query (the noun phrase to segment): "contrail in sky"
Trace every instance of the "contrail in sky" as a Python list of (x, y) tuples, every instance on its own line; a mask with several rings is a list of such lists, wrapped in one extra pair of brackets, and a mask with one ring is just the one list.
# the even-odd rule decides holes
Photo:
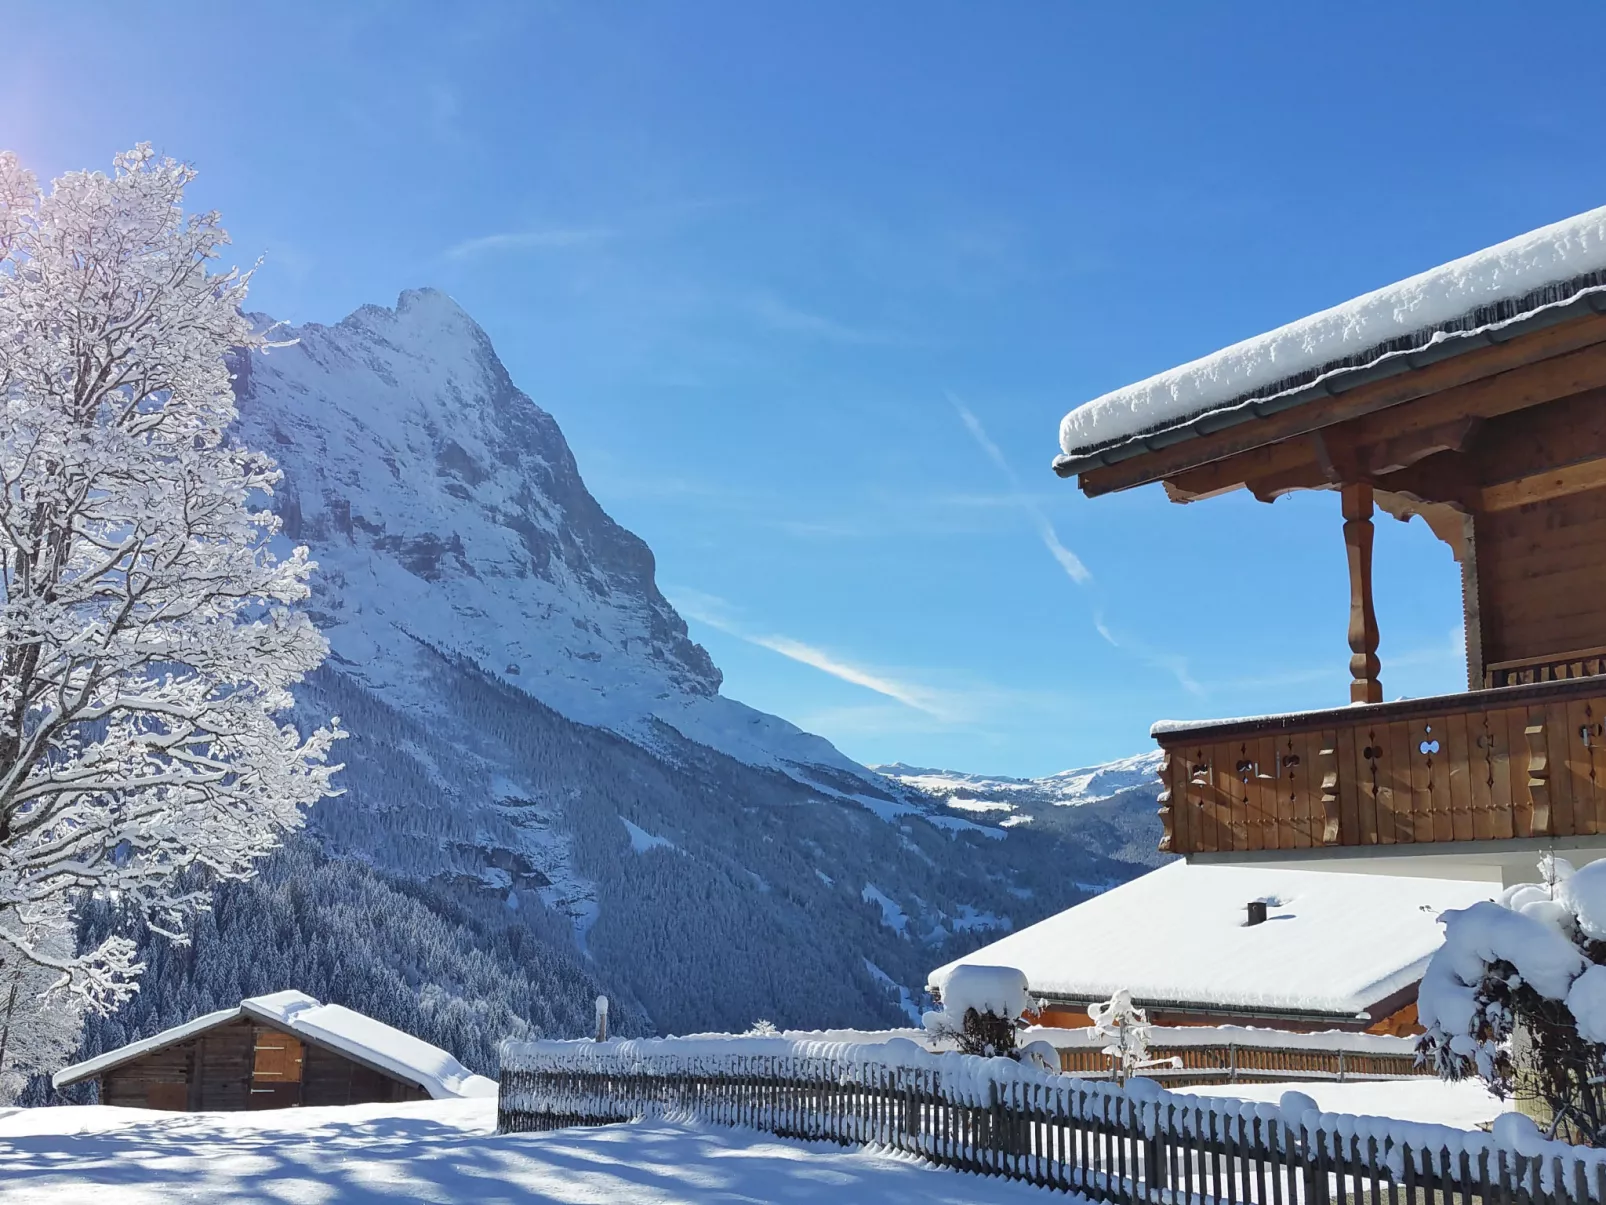
[(1092, 575), (1081, 560), (1060, 540), (1052, 523), (1042, 510), (1022, 488), (1018, 477), (998, 446), (990, 439), (980, 421), (960, 400), (950, 394), (949, 399), (967, 428), (980, 447), (1009, 480), (1013, 497), (1032, 520), (1044, 545), (1070, 578), (1081, 587), (1092, 583)]
[(1094, 625), (1100, 637), (1113, 647), (1125, 649), (1142, 660), (1172, 674), (1189, 694), (1204, 695), (1204, 689), (1188, 672), (1185, 658), (1154, 649), (1143, 642), (1129, 637), (1118, 638), (1105, 621), (1093, 576), (1078, 556), (1061, 541), (1052, 523), (1042, 509), (1022, 487), (1018, 477), (1002, 451), (990, 438), (976, 415), (951, 393), (948, 399), (977, 444), (1009, 481), (1013, 498), (1029, 517), (1045, 547), (1073, 582), (1095, 594)]
[(746, 642), (766, 649), (845, 681), (873, 691), (935, 718), (952, 722), (956, 717), (955, 701), (945, 692), (929, 689), (851, 664), (819, 648), (786, 636), (751, 632), (722, 612), (726, 609), (714, 597), (677, 590), (675, 604), (680, 612)]

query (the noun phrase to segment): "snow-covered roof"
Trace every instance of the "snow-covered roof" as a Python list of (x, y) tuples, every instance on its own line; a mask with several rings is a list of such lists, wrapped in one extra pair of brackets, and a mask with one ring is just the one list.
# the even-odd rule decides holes
[[(954, 967), (965, 964), (1016, 966), (1026, 974), (1032, 993), (1080, 1001), (1104, 1000), (1125, 987), (1139, 1004), (1164, 1004), (1353, 1017), (1417, 982), (1442, 938), (1438, 914), (1492, 898), (1499, 890), (1493, 883), (1200, 864), (1176, 861), (984, 947), (931, 973), (930, 982), (939, 988)], [(1249, 927), (1246, 905), (1255, 899), (1268, 902), (1268, 920)]]
[(1584, 304), (1606, 313), (1606, 206), (1529, 232), (1101, 396), (1069, 412), (1060, 424), (1061, 472), (1080, 471), (1096, 454), (1180, 428), (1210, 414), (1211, 428), (1300, 401), (1337, 375), (1357, 373), (1390, 360), (1452, 351), (1499, 327), (1534, 319), (1543, 311)]
[(213, 1012), (56, 1072), (52, 1082), (57, 1088), (92, 1078), (153, 1051), (182, 1042), (206, 1030), (245, 1017), (256, 1019), (423, 1087), (433, 1099), (492, 1096), (497, 1094), (497, 1082), (469, 1071), (449, 1053), (393, 1027), (341, 1006), (324, 1004), (300, 991), (289, 990), (244, 1000), (238, 1007)]
[(241, 1014), (237, 1007), (207, 1013), (181, 1025), (166, 1030), (58, 1071), (52, 1078), (53, 1085), (58, 1088), (96, 1076), (111, 1068), (136, 1059), (146, 1054), (184, 1041), (202, 1032), (235, 1019)]

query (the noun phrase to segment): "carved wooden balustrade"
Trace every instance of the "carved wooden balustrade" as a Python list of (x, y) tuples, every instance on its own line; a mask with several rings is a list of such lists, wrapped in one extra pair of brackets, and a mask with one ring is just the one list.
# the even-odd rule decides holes
[(1483, 684), (1486, 688), (1606, 675), (1606, 647), (1595, 647), (1577, 651), (1549, 656), (1492, 663), (1485, 667)]
[(1181, 854), (1458, 842), (1606, 833), (1606, 677), (1587, 677), (1503, 687), (1462, 694), (1201, 725), (1157, 726), (1155, 736), (1165, 752), (1161, 814), (1166, 829), (1162, 849)]

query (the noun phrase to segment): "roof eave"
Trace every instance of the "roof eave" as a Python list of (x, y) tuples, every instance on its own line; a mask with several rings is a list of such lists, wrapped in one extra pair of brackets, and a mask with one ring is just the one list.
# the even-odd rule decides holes
[(218, 1010), (213, 1014), (206, 1014), (187, 1023), (129, 1043), (118, 1050), (141, 1046), (141, 1043), (165, 1036), (165, 1040), (155, 1045), (134, 1050), (122, 1057), (100, 1062), (113, 1050), (64, 1068), (52, 1075), (52, 1087), (58, 1089), (96, 1078), (148, 1055), (153, 1054), (190, 1040), (220, 1026), (239, 1020), (244, 1010), (238, 1007), (232, 1010)]
[(1308, 385), (1279, 394), (1229, 402), (1174, 425), (1139, 433), (1080, 455), (1059, 454), (1052, 462), (1053, 471), (1063, 478), (1115, 464), (1319, 400), (1330, 398), (1385, 378), (1422, 369), (1471, 351), (1499, 344), (1592, 313), (1606, 313), (1606, 296), (1596, 289), (1504, 322), (1465, 332), (1448, 332), (1442, 340), (1411, 350), (1388, 353), (1366, 364), (1334, 370)]

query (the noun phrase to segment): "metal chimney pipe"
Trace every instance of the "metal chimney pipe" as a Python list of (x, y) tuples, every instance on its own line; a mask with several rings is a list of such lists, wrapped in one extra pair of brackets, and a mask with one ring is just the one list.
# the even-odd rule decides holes
[(1263, 900), (1254, 900), (1247, 903), (1247, 926), (1254, 926), (1264, 923), (1267, 919), (1267, 903)]

